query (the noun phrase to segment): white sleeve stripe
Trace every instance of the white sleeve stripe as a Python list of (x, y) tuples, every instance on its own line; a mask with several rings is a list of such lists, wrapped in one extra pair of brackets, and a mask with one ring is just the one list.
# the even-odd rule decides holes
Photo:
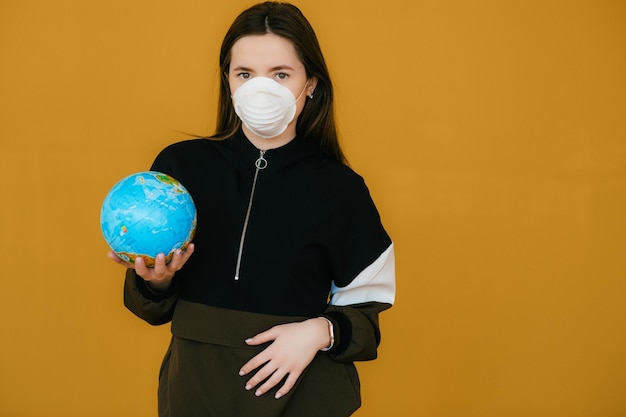
[(342, 306), (374, 301), (379, 302), (393, 304), (395, 300), (395, 292), (396, 288), (395, 279), (395, 260), (393, 242), (379, 257), (379, 258), (366, 268), (348, 285), (344, 287), (337, 287), (333, 281), (331, 288), (331, 299), (330, 304), (335, 305)]

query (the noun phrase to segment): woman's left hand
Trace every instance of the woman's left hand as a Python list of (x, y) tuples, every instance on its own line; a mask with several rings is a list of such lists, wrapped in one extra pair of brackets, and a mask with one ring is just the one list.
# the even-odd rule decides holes
[(245, 390), (251, 390), (263, 381), (266, 381), (254, 391), (256, 396), (262, 395), (277, 385), (286, 377), (285, 383), (281, 386), (275, 395), (276, 400), (287, 394), (294, 386), (298, 378), (313, 359), (318, 351), (329, 346), (330, 342), (330, 336), (327, 319), (322, 318), (313, 318), (302, 322), (290, 323), (276, 326), (245, 341), (249, 345), (258, 345), (269, 342), (273, 342), (243, 366), (240, 371), (241, 377), (259, 368), (255, 375), (246, 383)]

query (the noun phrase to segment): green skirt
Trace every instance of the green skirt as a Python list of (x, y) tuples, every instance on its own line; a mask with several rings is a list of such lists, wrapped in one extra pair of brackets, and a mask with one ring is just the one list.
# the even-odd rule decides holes
[(172, 324), (172, 339), (161, 368), (159, 380), (159, 417), (348, 417), (360, 406), (360, 384), (354, 364), (335, 362), (327, 353), (319, 352), (289, 393), (277, 400), (274, 396), (280, 384), (260, 397), (254, 396), (254, 390), (246, 391), (244, 387), (250, 375), (242, 377), (238, 374), (240, 368), (266, 346), (251, 347), (245, 344), (244, 340), (270, 328), (275, 325), (305, 320), (307, 317), (289, 317), (268, 315), (224, 309), (179, 300)]

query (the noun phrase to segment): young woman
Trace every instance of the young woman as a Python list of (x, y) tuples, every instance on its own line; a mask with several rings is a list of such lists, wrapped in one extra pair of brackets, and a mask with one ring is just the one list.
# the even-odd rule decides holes
[(195, 200), (199, 221), (194, 241), (185, 252), (178, 251), (168, 265), (160, 254), (154, 267), (149, 269), (141, 259), (129, 265), (111, 253), (110, 258), (127, 267), (124, 304), (136, 315), (154, 325), (172, 321), (172, 339), (161, 369), (159, 388), (159, 416), (219, 416), (346, 417), (360, 406), (359, 381), (353, 361), (375, 359), (380, 337), (377, 314), (393, 305), (395, 288), (393, 244), (384, 229), (363, 180), (347, 166), (337, 138), (333, 113), (333, 90), (325, 62), (312, 27), (298, 9), (290, 4), (267, 2), (252, 7), (238, 16), (225, 36), (220, 55), (222, 80), (215, 137), (190, 140), (169, 146), (158, 155), (151, 169), (169, 174), (184, 184)]

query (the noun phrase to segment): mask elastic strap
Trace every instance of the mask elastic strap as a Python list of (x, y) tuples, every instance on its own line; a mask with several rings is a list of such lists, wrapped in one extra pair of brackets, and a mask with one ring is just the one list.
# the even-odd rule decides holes
[(306, 89), (308, 85), (309, 80), (307, 79), (306, 83), (298, 97), (296, 98), (296, 102), (298, 102), (302, 96), (302, 95)]

